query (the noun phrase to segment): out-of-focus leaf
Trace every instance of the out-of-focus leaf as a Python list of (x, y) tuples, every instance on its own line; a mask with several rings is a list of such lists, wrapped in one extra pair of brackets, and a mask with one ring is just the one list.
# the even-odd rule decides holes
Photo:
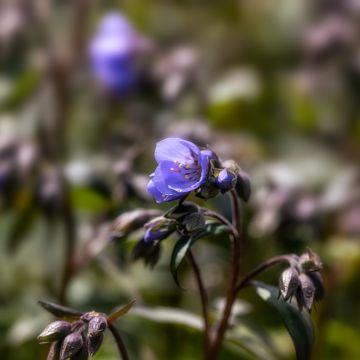
[(311, 320), (306, 312), (301, 312), (294, 306), (282, 300), (278, 299), (278, 288), (256, 281), (254, 284), (258, 295), (265, 301), (272, 305), (279, 313), (293, 341), (295, 347), (297, 359), (300, 360), (305, 360), (309, 359), (313, 342), (314, 336)]
[(76, 186), (71, 189), (71, 200), (73, 205), (75, 209), (80, 210), (97, 213), (104, 211), (111, 205), (109, 200), (100, 194), (96, 192), (90, 188), (81, 186)]
[(166, 323), (177, 324), (192, 328), (201, 331), (203, 328), (203, 321), (200, 316), (191, 313), (186, 311), (173, 308), (166, 307), (162, 307), (150, 308), (137, 306), (132, 309), (131, 314), (137, 316), (150, 320), (161, 323)]
[(13, 87), (6, 96), (2, 99), (0, 99), (0, 111), (13, 111), (17, 109), (35, 90), (40, 80), (40, 74), (32, 69), (29, 69), (22, 74), (19, 79), (16, 80)]
[(78, 320), (83, 314), (82, 312), (66, 307), (47, 301), (41, 300), (39, 300), (38, 303), (41, 306), (46, 310), (57, 317), (65, 319), (69, 319)]
[(25, 240), (35, 221), (38, 214), (34, 205), (33, 201), (28, 202), (26, 199), (26, 202), (16, 215), (10, 227), (7, 235), (8, 247), (9, 251), (13, 253), (17, 250), (21, 243)]
[(115, 321), (120, 317), (124, 315), (132, 308), (136, 301), (137, 300), (132, 300), (132, 301), (116, 310), (112, 313), (109, 315), (107, 319), (110, 323)]

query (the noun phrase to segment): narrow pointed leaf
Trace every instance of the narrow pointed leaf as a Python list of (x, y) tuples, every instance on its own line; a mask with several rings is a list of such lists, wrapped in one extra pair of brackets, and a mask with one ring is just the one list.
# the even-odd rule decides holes
[(136, 301), (137, 300), (132, 300), (132, 301), (116, 310), (111, 314), (109, 315), (107, 319), (109, 323), (111, 323), (115, 321), (120, 317), (126, 314), (132, 308)]
[(291, 337), (294, 344), (297, 358), (297, 360), (306, 360), (310, 358), (311, 350), (314, 338), (313, 326), (310, 318), (306, 312), (301, 312), (294, 306), (278, 298), (278, 290), (277, 288), (258, 281), (257, 280), (254, 284), (258, 295), (265, 301), (274, 307), (279, 313)]
[(61, 318), (68, 319), (78, 320), (83, 314), (82, 312), (66, 307), (50, 302), (41, 300), (37, 303), (41, 306), (46, 310), (57, 317)]
[(198, 232), (192, 236), (182, 236), (177, 242), (174, 247), (171, 257), (170, 267), (174, 280), (178, 286), (180, 286), (177, 275), (177, 271), (179, 267), (186, 255), (192, 244), (200, 238), (207, 235), (209, 233), (203, 230)]

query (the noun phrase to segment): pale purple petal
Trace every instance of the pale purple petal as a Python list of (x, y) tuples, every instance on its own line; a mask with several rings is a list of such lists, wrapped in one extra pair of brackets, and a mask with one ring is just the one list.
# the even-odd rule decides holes
[(178, 168), (173, 162), (169, 161), (162, 161), (158, 167), (161, 173), (162, 178), (164, 183), (166, 187), (174, 191), (182, 193), (186, 193), (194, 190), (200, 186), (198, 184), (201, 174), (199, 166), (192, 171), (187, 172), (185, 175), (184, 170)]
[(157, 143), (155, 151), (155, 158), (158, 163), (165, 161), (177, 161), (181, 163), (187, 163), (192, 162), (199, 157), (200, 151), (198, 147), (194, 144), (188, 141), (178, 138), (167, 138)]
[(183, 197), (183, 194), (176, 194), (178, 193), (171, 195), (166, 195), (160, 192), (156, 187), (153, 181), (154, 180), (150, 180), (147, 186), (147, 192), (151, 195), (152, 195), (156, 202), (159, 203), (175, 200), (179, 198)]

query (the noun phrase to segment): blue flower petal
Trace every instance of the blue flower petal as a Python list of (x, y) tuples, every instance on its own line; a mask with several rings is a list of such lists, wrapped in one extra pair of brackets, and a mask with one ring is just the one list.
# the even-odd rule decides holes
[(198, 147), (194, 144), (188, 141), (178, 138), (167, 138), (157, 143), (155, 151), (155, 158), (158, 163), (165, 161), (177, 161), (180, 163), (187, 163), (192, 162), (200, 156), (200, 151)]
[(173, 191), (180, 193), (187, 193), (192, 191), (198, 188), (201, 184), (199, 182), (201, 175), (201, 171), (200, 166), (195, 167), (191, 170), (180, 169), (177, 165), (170, 161), (162, 161), (159, 166), (163, 181), (167, 188)]
[[(185, 194), (180, 194), (175, 191), (168, 188), (166, 186), (164, 183), (158, 169), (158, 172), (156, 178), (154, 173), (154, 178), (150, 180), (147, 186), (147, 192), (152, 195), (157, 203), (159, 203), (171, 201), (182, 198)], [(155, 181), (154, 179), (156, 179), (156, 183)]]

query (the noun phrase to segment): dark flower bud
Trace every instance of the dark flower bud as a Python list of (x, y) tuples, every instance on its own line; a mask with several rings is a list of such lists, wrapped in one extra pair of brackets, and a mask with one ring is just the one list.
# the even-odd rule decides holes
[(84, 339), (84, 344), (83, 346), (75, 355), (71, 356), (70, 360), (88, 360), (89, 358), (89, 348), (88, 350), (89, 345), (85, 338)]
[(199, 211), (199, 209), (197, 205), (193, 203), (189, 202), (185, 202), (180, 204), (166, 214), (165, 217), (170, 219), (179, 220), (183, 219), (186, 216), (191, 213), (194, 213)]
[(134, 261), (141, 259), (144, 259), (145, 264), (150, 266), (151, 267), (155, 266), (158, 261), (160, 257), (161, 251), (161, 247), (159, 242), (146, 242), (142, 240), (137, 243), (132, 252), (131, 258)]
[(70, 358), (79, 352), (80, 350), (83, 346), (83, 339), (81, 333), (77, 332), (75, 332), (66, 336), (61, 347), (60, 360), (65, 360)]
[(299, 276), (300, 286), (297, 295), (297, 299), (299, 307), (300, 311), (301, 310), (303, 306), (310, 312), (314, 301), (315, 293), (315, 289), (316, 291), (314, 284), (311, 279), (307, 274), (303, 273), (302, 272)]
[(296, 292), (300, 284), (299, 279), (299, 274), (297, 270), (293, 267), (289, 267), (283, 271), (279, 279), (279, 287), (280, 293), (283, 299), (286, 301), (292, 298), (292, 296), (297, 293)]
[(227, 169), (222, 169), (224, 170), (221, 170), (215, 181), (217, 186), (218, 186), (222, 193), (223, 193), (232, 189), (235, 187), (237, 179), (235, 173)]
[(323, 299), (325, 295), (325, 291), (323, 281), (321, 276), (319, 272), (311, 272), (307, 274), (311, 279), (315, 287), (315, 301), (319, 301)]
[(162, 213), (158, 210), (154, 209), (137, 209), (132, 211), (126, 212), (117, 217), (114, 221), (112, 225), (112, 236), (118, 238), (128, 235), (131, 232), (140, 228), (144, 226), (145, 223), (155, 216), (158, 216)]
[(318, 271), (322, 269), (322, 263), (318, 255), (315, 253), (309, 248), (308, 248), (306, 253), (300, 256), (299, 260), (299, 264), (302, 271), (305, 272), (311, 272)]
[(40, 344), (52, 342), (54, 341), (63, 339), (64, 337), (70, 333), (71, 329), (71, 324), (66, 321), (61, 320), (50, 323), (37, 338)]
[(88, 338), (88, 349), (89, 353), (91, 356), (95, 355), (101, 346), (103, 342), (104, 337), (103, 333), (99, 333), (98, 335), (92, 336)]
[(89, 321), (88, 328), (88, 337), (91, 337), (96, 336), (102, 333), (106, 330), (108, 325), (107, 320), (105, 316), (95, 316)]
[(242, 200), (246, 202), (249, 200), (251, 193), (251, 184), (249, 176), (244, 172), (241, 170), (239, 170), (237, 175), (237, 179), (236, 186), (235, 188), (238, 195)]
[(196, 212), (190, 214), (183, 219), (182, 224), (185, 228), (186, 232), (190, 233), (203, 229), (205, 226), (205, 220), (204, 215), (198, 212)]
[(202, 185), (196, 192), (196, 196), (202, 199), (207, 200), (213, 198), (218, 195), (219, 191), (219, 189), (215, 184), (213, 181), (208, 181)]
[(171, 219), (166, 218), (161, 216), (154, 219), (145, 225), (146, 231), (144, 237), (144, 241), (150, 243), (148, 242), (158, 241), (162, 240), (168, 237), (171, 233), (175, 231), (176, 227), (176, 221)]
[(60, 341), (55, 341), (57, 342), (53, 342), (51, 346), (47, 356), (47, 360), (60, 360), (60, 354), (62, 342)]

